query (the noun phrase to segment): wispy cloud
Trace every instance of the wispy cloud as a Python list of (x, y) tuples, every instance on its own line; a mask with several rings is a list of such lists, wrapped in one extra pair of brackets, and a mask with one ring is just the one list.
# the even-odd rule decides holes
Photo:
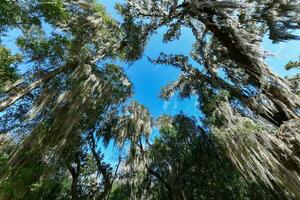
[(164, 101), (163, 104), (163, 110), (166, 111), (168, 109), (170, 102), (168, 101)]
[(267, 46), (266, 45), (266, 49), (263, 49), (267, 52), (267, 56), (271, 56), (274, 59), (283, 60), (290, 59), (293, 57), (290, 54), (290, 52), (289, 47), (290, 47), (288, 43), (281, 43), (277, 44), (271, 44)]
[(177, 101), (175, 101), (173, 106), (174, 110), (177, 110), (178, 106)]
[(194, 105), (196, 109), (197, 108), (198, 108), (199, 103), (197, 102), (199, 101), (195, 101)]

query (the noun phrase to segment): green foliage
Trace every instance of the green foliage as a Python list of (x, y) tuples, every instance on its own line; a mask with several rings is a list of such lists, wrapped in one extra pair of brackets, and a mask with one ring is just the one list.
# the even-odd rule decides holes
[(290, 61), (285, 65), (285, 69), (288, 70), (296, 68), (300, 68), (300, 61)]
[(22, 3), (27, 4), (24, 2), (20, 3), (20, 4), (15, 1), (1, 1), (0, 4), (1, 9), (0, 12), (0, 36), (4, 34), (13, 28), (18, 26), (23, 28), (21, 29), (23, 30), (27, 30), (33, 25), (40, 25), (40, 21), (35, 15), (35, 13), (31, 13), (31, 9), (32, 7), (28, 1), (28, 9), (24, 9), (21, 7), (26, 5), (21, 5)]
[(116, 183), (117, 184), (114, 184), (112, 189), (111, 194), (109, 198), (109, 200), (125, 200), (129, 199), (130, 195), (130, 187), (129, 185)]
[(213, 135), (222, 140), (226, 140), (227, 137), (248, 137), (252, 135), (250, 134), (256, 134), (261, 132), (265, 129), (262, 124), (259, 124), (252, 121), (251, 119), (246, 118), (233, 127), (224, 128), (226, 127), (218, 128), (213, 128)]
[(204, 90), (205, 94), (201, 94), (201, 100), (200, 109), (202, 110), (206, 117), (205, 123), (210, 124), (208, 125), (220, 126), (224, 125), (226, 122), (226, 118), (222, 115), (216, 112), (218, 107), (224, 102), (226, 102), (228, 99), (229, 95), (228, 91), (224, 90), (219, 91), (217, 94), (208, 89), (209, 90)]
[(64, 1), (62, 0), (54, 0), (50, 1), (46, 0), (40, 0), (37, 5), (35, 9), (39, 10), (42, 14), (46, 21), (47, 22), (51, 24), (54, 24), (61, 23), (71, 17), (70, 13), (67, 12), (63, 4), (64, 4)]
[(92, 11), (99, 14), (102, 18), (105, 24), (108, 24), (110, 26), (117, 26), (117, 21), (110, 16), (107, 12), (104, 6), (100, 4), (95, 3), (94, 2)]
[[(140, 166), (148, 166), (146, 171), (132, 163), (132, 168), (128, 171), (125, 170), (122, 174), (120, 181), (112, 193), (111, 200), (126, 194), (127, 197), (122, 196), (122, 199), (200, 199), (235, 199), (239, 200), (260, 199), (281, 199), (282, 197), (266, 188), (257, 185), (251, 182), (247, 182), (226, 157), (223, 151), (210, 135), (206, 135), (205, 131), (198, 126), (195, 119), (189, 118), (183, 115), (178, 115), (173, 117), (167, 116), (162, 116), (158, 121), (160, 136), (155, 139), (153, 143), (141, 154), (145, 159)], [(253, 125), (246, 123), (247, 129), (251, 129)]]
[(299, 68), (300, 66), (300, 62), (296, 61), (292, 62), (294, 61), (292, 61), (288, 62), (288, 64), (284, 67), (288, 70), (289, 70), (293, 68)]
[[(252, 144), (253, 148), (257, 145), (253, 141), (253, 137), (254, 139), (256, 134), (265, 134), (266, 128), (261, 124), (256, 123), (250, 119), (246, 118), (243, 118), (240, 122), (234, 125), (219, 127), (212, 127), (212, 136), (214, 140), (220, 147), (227, 156), (230, 150), (228, 150), (228, 142), (232, 140), (238, 140), (239, 142), (244, 141), (248, 144)], [(269, 128), (268, 130), (268, 134), (271, 134), (275, 132), (275, 129)]]
[(46, 67), (61, 66), (69, 61), (65, 58), (68, 58), (70, 49), (70, 40), (65, 37), (61, 35), (54, 35), (49, 38), (46, 37), (44, 32), (36, 26), (36, 30), (32, 29), (32, 31), (25, 35), (17, 39), (16, 43), (23, 53), (25, 57), (34, 62), (38, 65), (38, 68)]
[(145, 32), (144, 28), (141, 22), (136, 22), (133, 16), (130, 15), (130, 9), (127, 5), (116, 4), (116, 8), (124, 18), (123, 20), (124, 20), (121, 26), (122, 35), (123, 35), (120, 48), (120, 52), (121, 58), (122, 58), (126, 61), (134, 61), (141, 57), (147, 42), (147, 32)]
[(18, 78), (19, 76), (17, 72), (17, 66), (22, 60), (22, 56), (19, 54), (12, 55), (9, 49), (1, 45), (0, 48), (0, 93), (4, 88), (4, 87), (15, 82)]
[(70, 181), (68, 175), (64, 169), (64, 165), (57, 160), (53, 156), (51, 152), (42, 158), (41, 151), (28, 149), (22, 153), (22, 159), (24, 159), (22, 166), (12, 166), (11, 153), (17, 151), (15, 150), (21, 147), (17, 144), (6, 142), (0, 146), (1, 153), (0, 166), (1, 175), (0, 188), (0, 199), (28, 200), (33, 199), (65, 199), (69, 196)]

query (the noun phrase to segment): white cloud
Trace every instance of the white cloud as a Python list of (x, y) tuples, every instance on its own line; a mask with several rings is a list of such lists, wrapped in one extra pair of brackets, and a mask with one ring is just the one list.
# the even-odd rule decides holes
[(170, 102), (168, 101), (164, 101), (163, 104), (163, 110), (166, 111), (168, 109)]

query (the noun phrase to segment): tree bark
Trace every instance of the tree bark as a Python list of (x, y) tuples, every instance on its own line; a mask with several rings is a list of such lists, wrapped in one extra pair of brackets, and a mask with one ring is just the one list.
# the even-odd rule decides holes
[[(122, 161), (120, 157), (118, 163), (119, 164), (117, 164), (114, 175), (111, 182), (111, 184), (112, 186), (117, 176), (118, 169), (119, 169), (121, 162)], [(112, 187), (110, 187), (109, 190), (106, 200), (109, 200)]]
[[(153, 176), (157, 178), (160, 183), (165, 187), (169, 195), (169, 198), (173, 200), (180, 200), (183, 198), (179, 197), (182, 195), (176, 195), (176, 193), (173, 189), (171, 185), (158, 173), (149, 166), (145, 160), (145, 166), (147, 170), (148, 173)], [(139, 143), (135, 144), (139, 147), (141, 154), (143, 154), (143, 158), (145, 153), (141, 140), (139, 140)]]
[(102, 174), (103, 178), (104, 187), (104, 191), (100, 193), (101, 194), (96, 197), (97, 200), (102, 200), (106, 198), (104, 197), (107, 197), (111, 189), (112, 185), (111, 175), (106, 166), (104, 166), (99, 155), (96, 150), (96, 144), (94, 136), (93, 138), (93, 133), (90, 133), (90, 143), (91, 149), (93, 156), (96, 161), (97, 167), (99, 172)]
[(20, 91), (19, 90), (16, 94), (12, 95), (9, 97), (0, 102), (0, 112), (4, 110), (15, 103), (16, 102), (21, 99), (35, 89), (41, 86), (42, 84), (47, 82), (51, 80), (52, 78), (61, 73), (66, 69), (66, 67), (62, 67), (54, 70), (45, 74), (45, 75), (32, 83), (28, 85)]
[(67, 163), (67, 167), (70, 172), (72, 177), (71, 192), (71, 199), (74, 200), (79, 200), (78, 183), (80, 172), (80, 166), (81, 168), (80, 161), (80, 154), (79, 156), (77, 152), (75, 155), (75, 159), (76, 169), (72, 167), (71, 163)]

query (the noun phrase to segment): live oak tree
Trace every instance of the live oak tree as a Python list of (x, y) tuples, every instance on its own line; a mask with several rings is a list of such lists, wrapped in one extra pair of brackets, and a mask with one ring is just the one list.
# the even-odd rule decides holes
[[(193, 1), (161, 0), (157, 1), (147, 0), (128, 0), (127, 5), (132, 16), (146, 27), (144, 34), (152, 35), (159, 27), (165, 26), (169, 29), (164, 36), (164, 42), (175, 40), (179, 38), (181, 33), (181, 27), (187, 27), (194, 33), (195, 43), (190, 57), (182, 55), (167, 55), (163, 53), (156, 59), (151, 59), (154, 63), (172, 65), (183, 71), (178, 80), (166, 87), (162, 93), (162, 97), (168, 98), (178, 90), (181, 97), (198, 96), (199, 108), (204, 115), (202, 121), (208, 130), (218, 138), (228, 150), (228, 155), (240, 171), (251, 179), (264, 184), (276, 190), (281, 189), (288, 196), (299, 198), (300, 176), (297, 149), (299, 145), (299, 115), (300, 99), (290, 79), (281, 77), (273, 73), (264, 60), (267, 55), (260, 46), (265, 35), (269, 34), (269, 39), (276, 43), (300, 38), (292, 32), (300, 28), (299, 17), (300, 8), (298, 0), (284, 1), (259, 1), (255, 0), (235, 1)], [(197, 62), (197, 66), (191, 64), (190, 58)], [(297, 63), (291, 63), (286, 66), (297, 66)]]
[[(5, 165), (5, 173), (1, 174), (1, 199), (17, 199), (48, 198), (59, 199), (70, 198), (75, 199), (106, 198), (110, 190), (113, 178), (112, 170), (109, 165), (103, 161), (103, 155), (98, 151), (100, 138), (105, 135), (106, 142), (112, 139), (117, 140), (121, 143), (139, 137), (139, 134), (149, 132), (150, 115), (143, 113), (138, 103), (128, 104), (127, 100), (132, 94), (132, 85), (121, 68), (109, 61), (118, 58), (127, 62), (137, 59), (141, 52), (130, 46), (135, 39), (122, 29), (138, 31), (139, 26), (135, 27), (130, 19), (125, 19), (123, 26), (113, 20), (105, 11), (104, 7), (92, 1), (36, 1), (5, 1), (1, 3), (1, 35), (21, 32), (15, 41), (20, 51), (20, 55), (12, 55), (6, 48), (1, 46), (1, 83), (5, 84), (1, 91), (1, 99), (0, 103), (1, 121), (0, 128), (1, 136), (6, 137), (9, 144), (3, 143), (3, 150), (1, 156)], [(15, 67), (21, 64), (26, 66), (27, 72), (23, 74), (17, 72)], [(53, 179), (64, 186), (52, 189), (56, 182), (50, 183)], [(8, 146), (12, 146), (9, 151), (4, 150)]]

